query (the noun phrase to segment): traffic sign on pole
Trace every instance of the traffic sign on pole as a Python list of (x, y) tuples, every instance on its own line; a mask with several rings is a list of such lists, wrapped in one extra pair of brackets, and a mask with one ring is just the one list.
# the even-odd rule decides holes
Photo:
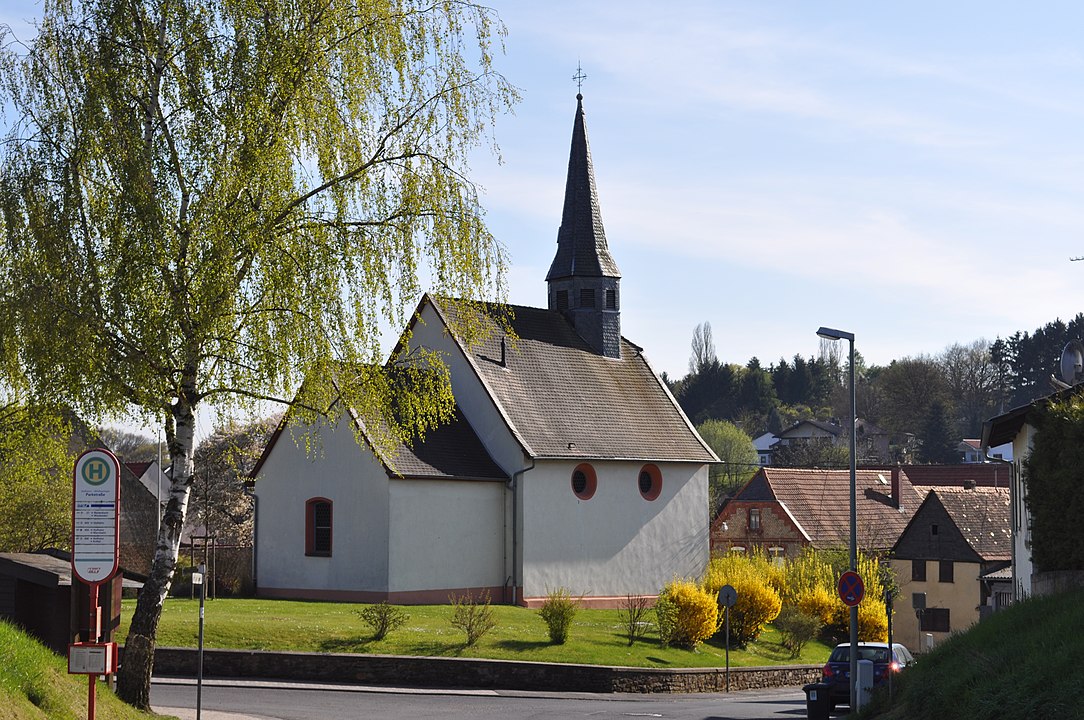
[(74, 472), (72, 516), (72, 566), (74, 574), (85, 583), (95, 585), (106, 582), (117, 572), (119, 561), (119, 531), (120, 469), (118, 459), (108, 450), (95, 449), (83, 453), (76, 462)]
[(837, 589), (840, 597), (844, 604), (850, 607), (854, 607), (858, 605), (864, 597), (864, 584), (860, 576), (856, 572), (848, 570), (842, 573), (838, 582)]

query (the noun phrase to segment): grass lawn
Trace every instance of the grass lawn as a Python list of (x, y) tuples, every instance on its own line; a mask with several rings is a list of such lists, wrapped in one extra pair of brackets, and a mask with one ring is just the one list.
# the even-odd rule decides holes
[[(473, 647), (465, 647), (465, 634), (450, 624), (450, 606), (411, 606), (402, 608), (410, 616), (405, 625), (378, 642), (373, 642), (371, 630), (356, 613), (364, 605), (255, 599), (218, 599), (206, 601), (204, 646), (208, 648), (250, 649), (461, 657), (645, 667), (712, 667), (725, 665), (725, 640), (720, 636), (706, 643), (694, 652), (677, 648), (662, 648), (653, 629), (629, 648), (617, 610), (581, 610), (577, 613), (566, 645), (554, 645), (549, 642), (546, 626), (536, 611), (502, 605), (491, 605), (497, 625)], [(731, 667), (782, 664), (819, 664), (826, 661), (831, 648), (818, 642), (810, 642), (797, 659), (779, 644), (779, 634), (769, 626), (759, 640), (743, 650), (730, 649)], [(196, 647), (198, 640), (198, 600), (169, 598), (165, 603), (156, 641), (159, 646)], [(123, 616), (130, 619), (135, 600), (124, 600)], [(123, 620), (119, 642), (123, 642), (128, 628)]]

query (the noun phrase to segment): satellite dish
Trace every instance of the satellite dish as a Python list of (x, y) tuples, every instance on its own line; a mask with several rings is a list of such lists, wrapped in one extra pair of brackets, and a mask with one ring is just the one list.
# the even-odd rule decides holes
[(1063, 349), (1060, 362), (1060, 374), (1063, 380), (1071, 386), (1084, 379), (1084, 345), (1078, 340), (1070, 340)]

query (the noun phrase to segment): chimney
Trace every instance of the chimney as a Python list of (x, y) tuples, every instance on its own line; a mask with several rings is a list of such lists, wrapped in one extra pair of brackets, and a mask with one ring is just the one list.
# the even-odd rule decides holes
[(975, 480), (964, 480), (963, 485), (964, 490), (974, 490), (976, 486)]
[(902, 509), (901, 498), (901, 484), (900, 480), (901, 472), (901, 468), (897, 465), (891, 470), (891, 483), (890, 487), (892, 503), (893, 506), (898, 509)]

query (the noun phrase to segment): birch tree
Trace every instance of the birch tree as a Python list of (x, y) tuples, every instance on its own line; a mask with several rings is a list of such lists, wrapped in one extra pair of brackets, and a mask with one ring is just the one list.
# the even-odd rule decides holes
[[(89, 420), (120, 413), (141, 413), (163, 422), (172, 468), (172, 485), (149, 577), (136, 603), (117, 690), (127, 702), (146, 709), (157, 624), (174, 572), (192, 479), (195, 415), (201, 407), (290, 400), (301, 419), (347, 404), (371, 420), (382, 413), (389, 436), (423, 432), (452, 412), (450, 388), (437, 358), (380, 358), (380, 321), (401, 327), (423, 288), (472, 300), (502, 295), (504, 252), (485, 227), (477, 189), (467, 176), (467, 157), (479, 144), (492, 146), (491, 123), (515, 101), (515, 91), (492, 67), (504, 31), (493, 11), (458, 0), (45, 0), (34, 39), (20, 45), (5, 37), (0, 73), (8, 129), (0, 154), (3, 267), (8, 276), (1, 310), (13, 319), (2, 341), (16, 345), (35, 394), (71, 406)], [(396, 368), (397, 383), (409, 391), (391, 393), (388, 368)]]

